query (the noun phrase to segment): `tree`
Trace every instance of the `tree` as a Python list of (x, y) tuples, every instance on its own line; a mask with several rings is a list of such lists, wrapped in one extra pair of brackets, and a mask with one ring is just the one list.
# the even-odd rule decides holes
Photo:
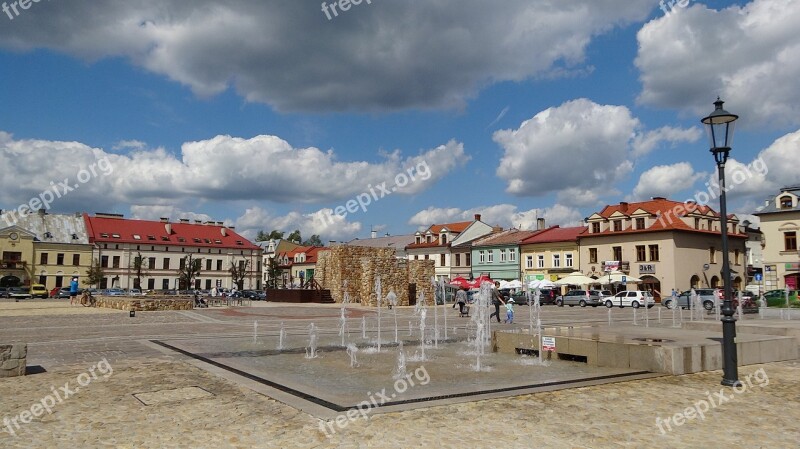
[(83, 280), (83, 284), (90, 286), (96, 286), (100, 284), (104, 278), (105, 274), (103, 268), (102, 268), (98, 259), (93, 259), (93, 260), (89, 268), (87, 269), (86, 276)]
[(269, 259), (267, 270), (267, 287), (272, 289), (278, 288), (278, 281), (282, 276), (282, 271), (276, 258), (273, 257)]
[(313, 246), (320, 247), (324, 246), (321, 240), (319, 235), (312, 235), (309, 239), (304, 242), (303, 243), (304, 246)]
[(249, 265), (250, 265), (250, 260), (244, 259), (234, 263), (232, 262), (229, 270), (231, 274), (234, 284), (236, 284), (239, 290), (243, 290), (244, 280), (247, 274)]
[(185, 256), (183, 260), (184, 262), (182, 267), (177, 270), (179, 280), (180, 288), (193, 289), (194, 281), (200, 274), (202, 258), (195, 259), (190, 253), (189, 255)]
[(276, 240), (282, 240), (285, 233), (277, 230), (273, 230), (268, 234), (262, 230), (257, 233), (255, 241), (259, 242), (263, 241)]
[(294, 230), (286, 239), (292, 242), (301, 242), (302, 240), (301, 234), (299, 230)]
[(134, 259), (132, 266), (135, 278), (134, 281), (134, 288), (141, 289), (141, 280), (149, 274), (143, 258), (140, 252), (137, 252), (137, 255)]

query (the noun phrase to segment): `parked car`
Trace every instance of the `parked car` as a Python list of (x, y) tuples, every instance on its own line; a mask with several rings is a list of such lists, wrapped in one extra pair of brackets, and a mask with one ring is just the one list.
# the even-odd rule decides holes
[(45, 286), (41, 284), (32, 284), (29, 292), (31, 297), (38, 298), (46, 299), (49, 297), (49, 293)]
[[(768, 307), (785, 307), (786, 303), (785, 290), (781, 289), (777, 290), (770, 290), (763, 294), (767, 302)], [(789, 295), (790, 305), (793, 303), (797, 303), (798, 299), (798, 290), (790, 290)]]
[(105, 290), (103, 294), (109, 296), (125, 296), (125, 292), (120, 288), (113, 288)]
[(0, 287), (0, 297), (6, 298), (7, 297), (8, 287)]
[(266, 295), (263, 291), (255, 290), (242, 290), (242, 295), (246, 298), (253, 300), (266, 300)]
[(128, 296), (142, 296), (143, 294), (140, 289), (136, 288), (132, 288), (127, 291)]
[(7, 297), (17, 299), (26, 299), (31, 297), (30, 289), (26, 287), (9, 287), (7, 291)]
[(594, 307), (603, 304), (603, 297), (601, 292), (597, 290), (572, 290), (561, 296), (556, 299), (556, 305), (560, 306), (567, 305), (571, 307), (578, 305), (585, 308), (588, 305)]
[(611, 297), (606, 297), (604, 303), (606, 307), (611, 308), (616, 306), (621, 308), (631, 306), (629, 307), (638, 308), (646, 305), (648, 309), (655, 305), (655, 300), (651, 293), (647, 291), (629, 290), (631, 291), (622, 291)]
[[(721, 303), (722, 301), (717, 289), (709, 288), (698, 288), (700, 289), (695, 289), (703, 308), (707, 310), (713, 310), (715, 301)], [(691, 291), (684, 291), (677, 296), (677, 306), (683, 309), (692, 309), (691, 296)], [(670, 296), (662, 297), (662, 305), (670, 309), (674, 308), (672, 297)]]

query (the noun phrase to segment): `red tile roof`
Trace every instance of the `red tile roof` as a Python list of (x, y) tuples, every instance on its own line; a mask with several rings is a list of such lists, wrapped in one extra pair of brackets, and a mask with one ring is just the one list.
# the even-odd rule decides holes
[[(118, 243), (165, 246), (176, 246), (249, 250), (260, 250), (260, 248), (228, 227), (218, 225), (185, 223), (165, 223), (158, 221), (136, 220), (132, 219), (91, 216), (84, 214), (84, 218), (90, 243)], [(167, 232), (167, 224), (170, 228), (170, 233)]]
[[(442, 232), (447, 231), (454, 233), (459, 234), (468, 228), (475, 221), (464, 221), (466, 222), (461, 222), (442, 224), (435, 224), (431, 226), (423, 232), (420, 232), (423, 238), (421, 243), (413, 243), (409, 244), (404, 248), (409, 249), (434, 248), (437, 247), (449, 247), (451, 242), (449, 241), (445, 244), (439, 244), (439, 236)], [(433, 241), (429, 243), (425, 241), (424, 237), (429, 231), (433, 236)]]
[(534, 231), (526, 230), (510, 229), (477, 240), (473, 242), (473, 247), (492, 246), (505, 245), (518, 244), (522, 241), (544, 231)]
[[(328, 250), (329, 248), (325, 247), (307, 246), (300, 246), (286, 253), (284, 253), (288, 258), (289, 262), (287, 266), (290, 266), (294, 264), (294, 257), (299, 254), (304, 253), (306, 254), (306, 258), (305, 262), (298, 262), (298, 264), (316, 264), (318, 255), (320, 251)], [(282, 257), (284, 254), (280, 255)]]
[(436, 224), (432, 225), (429, 229), (432, 233), (437, 234), (441, 233), (445, 229), (455, 233), (461, 233), (474, 222), (472, 221), (466, 221), (464, 222), (460, 222), (444, 224)]
[(550, 243), (559, 242), (577, 242), (580, 235), (588, 231), (588, 228), (584, 226), (562, 228), (559, 226), (553, 226), (531, 236), (519, 243), (522, 244)]

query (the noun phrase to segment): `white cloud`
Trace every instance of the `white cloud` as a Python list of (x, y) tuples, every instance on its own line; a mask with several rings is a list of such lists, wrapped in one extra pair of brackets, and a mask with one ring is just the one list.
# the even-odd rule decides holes
[(797, 32), (797, 25), (800, 21), (800, 4), (795, 0), (754, 0), (743, 6), (734, 5), (717, 12), (698, 2), (647, 23), (638, 33), (639, 51), (635, 63), (641, 73), (640, 77), (643, 88), (637, 100), (642, 104), (682, 109), (700, 117), (712, 111), (714, 97), (718, 95), (728, 102), (725, 108), (740, 115), (745, 124), (795, 125), (800, 123), (800, 90), (795, 88), (800, 77), (800, 36)]
[[(534, 196), (570, 188), (583, 190), (596, 189), (605, 190), (613, 188), (614, 183), (632, 171), (630, 144), (640, 123), (625, 106), (599, 105), (587, 99), (577, 99), (543, 111), (521, 124), (520, 129), (496, 131), (493, 139), (504, 148), (504, 153), (496, 174), (507, 182), (507, 193), (523, 196)], [(573, 205), (586, 201), (578, 200), (566, 204)], [(559, 201), (569, 201), (570, 197), (562, 196)]]
[(312, 235), (319, 235), (324, 243), (328, 240), (346, 241), (358, 236), (363, 226), (358, 222), (347, 222), (344, 218), (333, 215), (331, 209), (322, 209), (312, 213), (305, 214), (294, 212), (281, 216), (275, 216), (265, 209), (258, 207), (249, 208), (234, 221), (238, 231), (248, 238), (254, 238), (259, 231), (269, 232), (273, 230), (279, 230), (291, 233), (294, 229), (300, 230), (302, 238), (308, 238)]
[(681, 162), (670, 165), (661, 165), (650, 168), (641, 174), (638, 184), (633, 188), (632, 196), (627, 199), (636, 201), (647, 200), (653, 197), (660, 197), (673, 198), (678, 193), (684, 191), (694, 185), (695, 182), (707, 174), (703, 173), (696, 173), (690, 163), (686, 162)]
[(26, 12), (22, 26), (0, 26), (0, 47), (17, 50), (45, 48), (89, 59), (121, 57), (140, 67), (190, 87), (198, 95), (216, 95), (232, 87), (248, 100), (267, 103), (279, 110), (393, 110), (415, 108), (460, 107), (481, 88), (492, 83), (584, 72), (585, 50), (594, 36), (645, 18), (652, 8), (652, 1), (596, 0), (589, 2), (555, 2), (548, 0), (504, 0), (502, 6), (482, 0), (442, 0), (435, 2), (379, 2), (355, 8), (329, 22), (318, 3), (272, 0), (240, 0), (232, 3), (208, 0), (140, 0), (133, 2), (50, 2)]
[(433, 224), (462, 221), (471, 221), (477, 213), (481, 215), (481, 221), (491, 225), (497, 225), (507, 228), (536, 229), (536, 218), (545, 218), (547, 226), (557, 225), (568, 226), (577, 226), (583, 221), (583, 215), (576, 209), (558, 204), (548, 208), (533, 209), (525, 211), (519, 211), (517, 206), (509, 204), (499, 204), (491, 206), (483, 206), (465, 210), (457, 208), (437, 208), (431, 207), (417, 213), (409, 220), (409, 224), (419, 226), (422, 230)]
[(658, 147), (663, 142), (668, 142), (674, 147), (676, 143), (683, 142), (692, 143), (698, 140), (703, 136), (700, 127), (686, 128), (687, 129), (669, 126), (665, 126), (658, 129), (639, 134), (634, 138), (633, 147), (633, 156), (639, 157), (647, 154)]
[[(145, 220), (159, 220), (162, 218), (168, 218), (173, 222), (180, 219), (187, 219), (193, 221), (200, 221), (204, 222), (209, 221), (222, 221), (208, 215), (189, 211), (184, 211), (180, 208), (176, 206), (162, 205), (153, 206), (143, 205), (132, 205), (130, 208), (131, 214), (131, 218)], [(229, 220), (225, 225), (230, 225)]]

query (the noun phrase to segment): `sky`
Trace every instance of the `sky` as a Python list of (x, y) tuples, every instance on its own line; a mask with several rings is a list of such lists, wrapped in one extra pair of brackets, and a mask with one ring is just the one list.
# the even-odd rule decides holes
[(478, 213), (488, 224), (531, 229), (540, 217), (549, 225), (577, 225), (605, 205), (660, 196), (679, 201), (693, 199), (719, 210), (716, 168), (700, 119), (712, 112), (718, 95), (739, 119), (727, 172), (729, 210), (746, 220), (784, 185), (800, 184), (800, 32), (800, 0), (707, 1), (599, 0), (443, 0), (415, 1), (141, 0), (137, 1), (5, 0), (0, 15), (0, 208), (19, 212), (44, 207), (53, 213), (106, 212), (142, 219), (179, 218), (224, 221), (251, 239), (260, 231), (299, 229), (305, 239), (315, 233), (325, 242), (389, 234), (407, 234), (434, 224), (470, 220)]

